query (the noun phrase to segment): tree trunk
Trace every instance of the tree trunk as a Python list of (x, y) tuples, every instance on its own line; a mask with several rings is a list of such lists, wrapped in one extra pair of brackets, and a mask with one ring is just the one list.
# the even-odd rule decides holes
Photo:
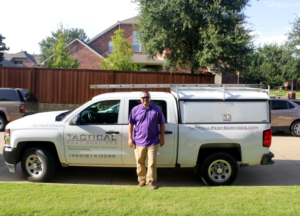
[(194, 68), (191, 68), (191, 74), (194, 74)]
[(293, 92), (293, 81), (292, 79), (291, 88), (291, 92)]

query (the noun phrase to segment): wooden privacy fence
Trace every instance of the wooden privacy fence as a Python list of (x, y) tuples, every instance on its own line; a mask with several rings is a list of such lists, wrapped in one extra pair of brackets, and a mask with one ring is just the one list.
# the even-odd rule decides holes
[[(214, 84), (214, 75), (208, 74), (203, 74), (197, 75), (177, 73), (171, 74), (168, 72), (150, 72), (128, 71), (91, 70), (83, 69), (63, 69), (41, 68), (6, 67), (0, 67), (0, 87), (23, 88), (30, 90), (33, 92), (41, 103), (56, 103), (79, 104), (83, 103), (95, 96), (103, 93), (119, 91), (133, 91), (133, 89), (90, 89), (90, 85), (102, 84), (176, 84)], [(146, 89), (150, 91), (159, 91), (170, 92), (169, 88), (159, 89)], [(134, 91), (140, 91), (145, 89), (134, 89)]]

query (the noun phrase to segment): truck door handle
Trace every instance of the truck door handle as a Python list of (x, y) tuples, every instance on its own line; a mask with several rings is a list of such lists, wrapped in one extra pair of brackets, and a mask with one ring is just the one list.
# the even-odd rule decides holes
[[(165, 134), (172, 134), (174, 132), (170, 131), (165, 131)], [(161, 133), (159, 130), (159, 135)]]
[(106, 134), (119, 134), (121, 132), (117, 131), (106, 131)]

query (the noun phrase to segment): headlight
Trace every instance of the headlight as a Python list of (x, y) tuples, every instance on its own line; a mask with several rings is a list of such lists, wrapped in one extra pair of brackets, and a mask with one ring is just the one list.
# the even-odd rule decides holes
[(4, 138), (5, 142), (5, 145), (10, 145), (10, 129), (6, 129)]

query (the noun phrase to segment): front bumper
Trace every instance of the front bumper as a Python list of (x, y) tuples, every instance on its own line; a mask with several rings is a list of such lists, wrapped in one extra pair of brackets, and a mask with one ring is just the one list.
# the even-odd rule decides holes
[(271, 152), (267, 153), (269, 154), (265, 154), (262, 156), (261, 165), (272, 165), (276, 162), (272, 161), (273, 156), (274, 158), (274, 154)]
[(8, 167), (9, 171), (14, 173), (16, 172), (17, 156), (17, 149), (9, 147), (6, 147), (6, 145), (3, 149), (3, 154), (6, 165)]

